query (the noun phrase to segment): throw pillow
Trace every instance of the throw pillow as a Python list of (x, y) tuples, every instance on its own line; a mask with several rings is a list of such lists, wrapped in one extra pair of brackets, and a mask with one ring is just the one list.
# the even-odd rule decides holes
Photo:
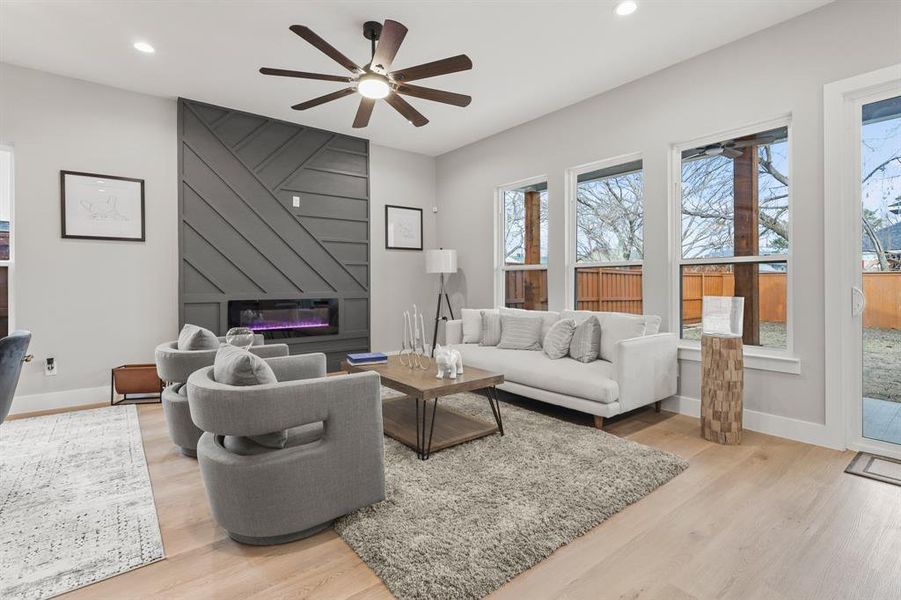
[(485, 346), (495, 346), (500, 342), (501, 336), (501, 319), (499, 313), (492, 311), (481, 311), (481, 330), (480, 345)]
[(211, 350), (219, 348), (220, 344), (219, 340), (213, 332), (205, 328), (190, 324), (185, 324), (179, 334), (177, 344), (177, 349), (183, 351), (206, 350)]
[(213, 374), (215, 381), (232, 386), (248, 386), (277, 383), (277, 378), (269, 365), (261, 358), (244, 349), (225, 344), (220, 347), (214, 359)]
[(579, 361), (585, 363), (592, 362), (598, 358), (601, 341), (601, 327), (597, 317), (591, 316), (575, 327), (569, 350), (570, 356)]
[(541, 341), (542, 321), (540, 317), (501, 315), (501, 336), (497, 347), (503, 349), (528, 350), (541, 350)]
[(559, 359), (568, 355), (576, 326), (574, 321), (570, 319), (564, 319), (553, 324), (544, 339), (543, 346), (544, 353), (551, 359)]
[(617, 345), (620, 341), (645, 335), (646, 327), (645, 317), (612, 313), (604, 321), (601, 333), (600, 358), (612, 362), (616, 361)]
[[(247, 386), (277, 383), (277, 379), (271, 368), (265, 360), (244, 349), (225, 344), (221, 346), (214, 359), (213, 372), (214, 380), (227, 385), (240, 386)], [(284, 448), (287, 443), (287, 431), (280, 431), (246, 437), (264, 447), (276, 449)]]
[(481, 339), (481, 315), (482, 311), (477, 309), (462, 309), (461, 312), (463, 335), (463, 343), (480, 343)]
[(542, 329), (541, 336), (542, 344), (544, 339), (549, 331), (551, 326), (560, 319), (561, 313), (553, 311), (528, 310), (503, 307), (498, 309), (501, 315), (507, 315), (521, 317), (525, 316), (534, 317), (540, 317), (542, 320)]

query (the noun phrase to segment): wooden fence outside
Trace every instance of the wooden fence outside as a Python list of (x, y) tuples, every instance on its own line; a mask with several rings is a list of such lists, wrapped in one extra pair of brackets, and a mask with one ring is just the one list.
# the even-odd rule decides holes
[[(577, 308), (581, 310), (625, 312), (638, 314), (642, 313), (642, 272), (637, 269), (581, 268), (576, 271)], [(863, 287), (867, 300), (864, 316), (864, 328), (901, 329), (901, 272), (863, 273)], [(706, 295), (723, 295), (730, 296), (734, 294), (734, 277), (732, 273), (712, 272), (691, 272), (683, 274), (683, 319), (686, 324), (700, 322), (702, 297)], [(760, 292), (761, 321), (786, 322), (787, 278), (785, 273), (760, 273), (759, 278)], [(508, 271), (506, 279), (506, 306), (524, 308), (524, 271)], [(541, 271), (541, 309), (547, 308), (547, 271)]]

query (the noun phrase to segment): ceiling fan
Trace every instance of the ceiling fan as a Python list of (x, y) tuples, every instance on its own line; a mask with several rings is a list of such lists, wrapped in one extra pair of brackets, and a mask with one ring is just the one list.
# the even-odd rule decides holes
[(471, 96), (409, 84), (408, 82), (471, 69), (472, 61), (463, 54), (415, 66), (391, 71), (392, 63), (407, 32), (407, 28), (397, 21), (387, 20), (383, 24), (373, 21), (366, 22), (363, 27), (363, 36), (371, 42), (372, 59), (368, 65), (361, 67), (344, 55), (307, 27), (302, 25), (292, 25), (289, 29), (352, 73), (349, 77), (264, 67), (260, 69), (260, 74), (349, 83), (349, 87), (291, 106), (296, 110), (305, 110), (356, 93), (362, 96), (353, 124), (353, 128), (362, 128), (368, 125), (376, 100), (383, 99), (413, 125), (419, 127), (428, 124), (429, 120), (400, 96), (405, 95), (462, 107), (470, 104)]
[(721, 155), (731, 159), (737, 158), (743, 154), (743, 148), (754, 145), (764, 145), (773, 143), (781, 138), (778, 132), (768, 132), (759, 135), (711, 144), (698, 148), (694, 148), (683, 152), (682, 159), (691, 159), (695, 158), (719, 156)]

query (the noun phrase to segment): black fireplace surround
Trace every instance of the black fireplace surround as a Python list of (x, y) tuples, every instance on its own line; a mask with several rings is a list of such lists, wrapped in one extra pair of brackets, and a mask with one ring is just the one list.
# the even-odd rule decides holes
[(228, 302), (228, 327), (247, 327), (255, 332), (263, 335), (265, 339), (286, 339), (312, 336), (335, 335), (339, 334), (338, 302), (336, 298), (318, 299), (252, 300), (232, 300)]

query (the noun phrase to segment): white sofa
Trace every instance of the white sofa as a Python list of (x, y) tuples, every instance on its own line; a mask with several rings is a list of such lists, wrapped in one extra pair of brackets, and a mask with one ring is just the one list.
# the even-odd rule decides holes
[[(552, 360), (542, 351), (500, 349), (494, 346), (483, 346), (478, 343), (464, 343), (462, 319), (449, 321), (446, 330), (446, 344), (461, 353), (464, 365), (502, 373), (506, 380), (499, 388), (509, 392), (594, 415), (596, 428), (603, 427), (603, 417), (609, 417), (655, 403), (677, 393), (677, 337), (671, 333), (658, 333), (661, 317), (650, 315), (632, 315), (621, 313), (578, 311), (547, 312), (498, 309), (504, 311), (541, 316), (545, 318), (545, 334), (550, 323), (559, 319), (570, 318), (579, 323), (594, 314), (601, 323), (601, 337), (603, 345), (606, 330), (608, 347), (613, 349), (613, 360), (598, 360), (586, 363), (568, 357)], [(640, 319), (644, 321), (644, 335), (623, 339), (614, 339), (623, 319)]]

